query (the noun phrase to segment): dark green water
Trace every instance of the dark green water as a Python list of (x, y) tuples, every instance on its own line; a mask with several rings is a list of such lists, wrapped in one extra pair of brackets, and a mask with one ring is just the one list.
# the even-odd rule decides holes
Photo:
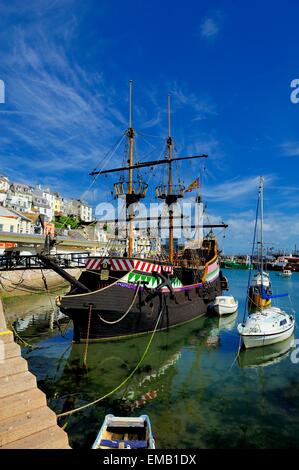
[[(158, 448), (280, 448), (299, 447), (299, 364), (293, 364), (290, 359), (291, 341), (271, 347), (241, 352), (240, 358), (235, 360), (240, 340), (235, 327), (243, 315), (248, 272), (239, 270), (225, 270), (230, 282), (230, 292), (239, 299), (239, 315), (223, 319), (205, 317), (169, 331), (156, 334), (149, 353), (139, 370), (124, 388), (96, 406), (62, 420), (60, 424), (66, 424), (72, 448), (90, 448), (105, 414), (132, 415), (149, 414)], [(57, 328), (49, 330), (50, 316), (46, 299), (44, 306), (32, 305), (32, 311), (14, 324), (21, 336), (34, 345), (36, 349), (23, 348), (23, 355), (28, 360), (30, 370), (38, 377), (38, 385), (47, 394), (49, 406), (57, 413), (77, 407), (104, 395), (125, 379), (138, 362), (149, 340), (149, 336), (123, 341), (89, 345), (87, 371), (83, 366), (84, 345), (71, 344), (71, 326), (63, 338)], [(271, 272), (274, 291), (290, 292), (295, 308), (299, 303), (299, 274), (295, 273), (291, 279), (283, 279)], [(288, 307), (287, 299), (280, 299), (280, 307)], [(67, 320), (63, 318), (60, 322), (65, 329)]]

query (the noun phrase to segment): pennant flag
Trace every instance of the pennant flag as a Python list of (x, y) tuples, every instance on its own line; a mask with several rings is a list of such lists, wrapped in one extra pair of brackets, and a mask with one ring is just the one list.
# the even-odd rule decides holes
[(186, 190), (186, 192), (190, 192), (194, 189), (196, 189), (200, 187), (200, 181), (199, 177), (191, 183)]

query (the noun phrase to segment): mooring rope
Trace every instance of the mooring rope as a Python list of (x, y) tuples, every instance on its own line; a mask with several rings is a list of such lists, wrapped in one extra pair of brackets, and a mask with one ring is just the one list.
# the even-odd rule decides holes
[(37, 346), (35, 346), (29, 343), (21, 337), (14, 327), (12, 323), (10, 323), (10, 327), (15, 336), (15, 338), (18, 338), (21, 343), (26, 347), (29, 349), (41, 349)]
[(113, 394), (124, 386), (132, 377), (138, 369), (144, 360), (147, 354), (153, 340), (154, 336), (156, 332), (162, 315), (164, 310), (164, 305), (162, 305), (156, 324), (146, 348), (139, 361), (135, 367), (129, 375), (116, 387), (114, 389), (103, 396), (89, 403), (82, 406), (66, 412), (57, 415), (57, 419), (66, 416), (71, 415), (76, 412), (80, 411), (96, 404)]
[(137, 288), (135, 294), (131, 303), (126, 312), (118, 319), (114, 321), (110, 321), (106, 320), (99, 314), (97, 314), (101, 321), (102, 321), (107, 324), (112, 325), (120, 322), (121, 321), (128, 315), (132, 308), (134, 304), (136, 299), (139, 292), (140, 287), (140, 283), (138, 281), (137, 284)]
[(89, 307), (89, 316), (88, 321), (87, 334), (85, 347), (84, 358), (83, 363), (86, 368), (87, 362), (87, 355), (88, 351), (89, 337), (90, 332), (91, 318), (93, 304), (90, 304)]

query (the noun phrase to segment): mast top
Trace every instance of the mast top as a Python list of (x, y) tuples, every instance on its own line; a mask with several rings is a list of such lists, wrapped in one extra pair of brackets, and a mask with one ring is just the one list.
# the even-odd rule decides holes
[(170, 95), (168, 95), (168, 137), (172, 136), (171, 135), (170, 120)]
[(171, 102), (171, 98), (169, 94), (168, 97), (168, 131), (167, 144), (169, 148), (172, 144), (173, 143), (171, 135)]
[(129, 128), (132, 129), (132, 83), (133, 83), (131, 79), (129, 83), (130, 91), (130, 96), (129, 101), (130, 99), (129, 114)]

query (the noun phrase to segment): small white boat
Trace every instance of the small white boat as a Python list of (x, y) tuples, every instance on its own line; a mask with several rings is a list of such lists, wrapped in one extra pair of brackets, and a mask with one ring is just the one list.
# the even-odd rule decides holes
[(109, 413), (105, 418), (102, 426), (92, 447), (92, 449), (155, 449), (155, 442), (152, 434), (151, 425), (148, 415), (142, 415), (138, 417), (116, 417)]
[(281, 277), (285, 277), (287, 278), (292, 276), (292, 271), (290, 270), (283, 270), (280, 274)]
[(214, 311), (219, 315), (228, 315), (233, 313), (237, 311), (238, 307), (238, 300), (237, 300), (232, 296), (217, 296), (214, 301), (212, 305)]
[(294, 316), (290, 315), (281, 309), (274, 307), (271, 307), (258, 311), (249, 315), (245, 323), (239, 324), (237, 328), (246, 348), (250, 348), (274, 344), (285, 340), (293, 334), (295, 323)]

